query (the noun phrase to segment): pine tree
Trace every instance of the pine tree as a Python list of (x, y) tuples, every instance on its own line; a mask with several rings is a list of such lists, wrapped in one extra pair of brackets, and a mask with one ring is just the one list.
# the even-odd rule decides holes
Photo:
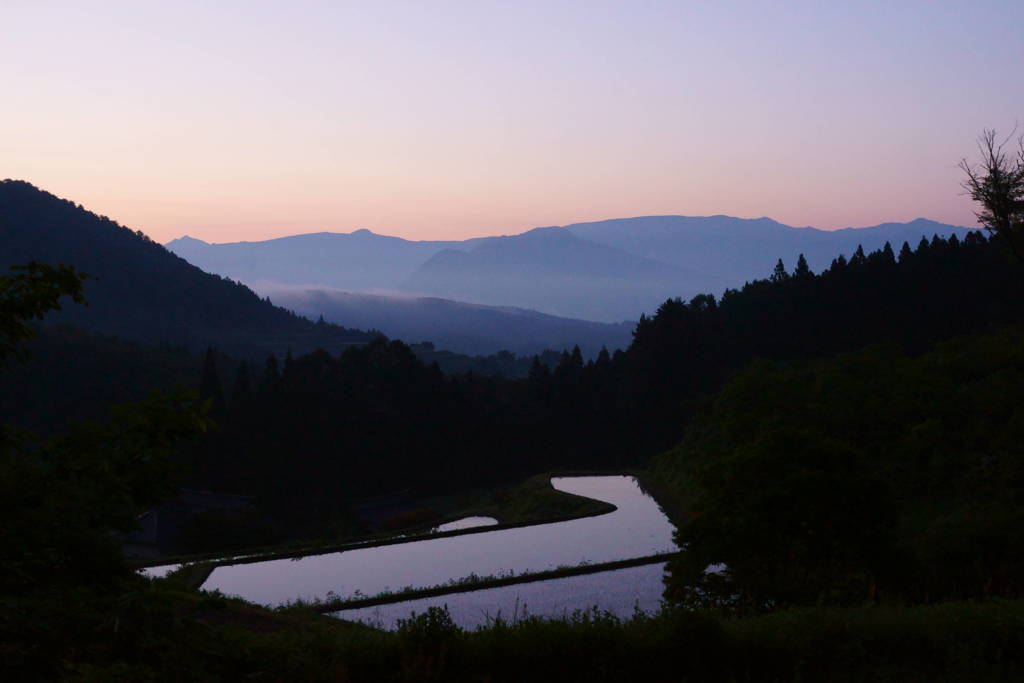
[(231, 401), (233, 405), (246, 401), (251, 396), (252, 390), (250, 375), (247, 362), (243, 360), (239, 365), (232, 391)]
[(798, 261), (793, 274), (794, 277), (801, 280), (809, 278), (813, 276), (813, 274), (809, 267), (804, 254), (800, 253), (798, 257)]
[(528, 375), (529, 381), (532, 383), (545, 383), (550, 377), (550, 369), (541, 361), (538, 355), (534, 355), (533, 360)]
[(283, 370), (282, 375), (286, 377), (290, 375), (290, 374), (294, 368), (294, 361), (292, 351), (290, 346), (287, 350), (283, 365)]
[(904, 241), (903, 245), (900, 251), (898, 259), (900, 264), (904, 264), (909, 262), (913, 257), (913, 253), (908, 242)]
[(205, 355), (199, 391), (201, 400), (210, 402), (210, 415), (219, 416), (225, 412), (225, 401), (221, 383), (217, 370), (216, 351), (210, 346)]
[(783, 282), (789, 278), (788, 274), (781, 258), (778, 260), (770, 279), (772, 282), (777, 283)]
[(892, 247), (888, 240), (886, 241), (883, 248), (881, 252), (883, 261), (886, 265), (892, 265), (896, 263), (895, 255)]
[(267, 357), (260, 383), (261, 389), (275, 385), (280, 380), (280, 375), (277, 358), (273, 353)]
[(582, 355), (580, 347), (577, 345), (575, 345), (572, 351), (571, 358), (572, 362), (576, 369), (581, 369), (584, 364)]

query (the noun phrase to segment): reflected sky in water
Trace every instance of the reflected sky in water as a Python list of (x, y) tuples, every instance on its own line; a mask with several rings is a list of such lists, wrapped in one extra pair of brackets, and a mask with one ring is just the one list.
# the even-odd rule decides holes
[(676, 550), (672, 538), (673, 527), (652, 498), (643, 493), (633, 477), (624, 476), (552, 478), (552, 485), (560, 490), (609, 502), (618, 507), (614, 513), (569, 521), (296, 558), (217, 567), (201, 588), (239, 596), (254, 602), (273, 605), (297, 599), (325, 598), (331, 592), (343, 598), (358, 593), (369, 596), (385, 590), (437, 585), (472, 574), (480, 576), (535, 572), (587, 562), (596, 563), (637, 557)]
[(434, 533), (451, 531), (484, 526), (496, 525), (498, 522), (495, 518), (480, 516), (471, 516), (462, 518), (454, 521), (442, 524), (432, 529)]
[(421, 614), (429, 608), (446, 606), (455, 623), (468, 630), (489, 624), (499, 615), (508, 622), (527, 615), (549, 618), (567, 617), (577, 610), (588, 610), (595, 607), (624, 619), (632, 616), (637, 609), (651, 615), (660, 608), (665, 562), (638, 567), (448, 595), (332, 613), (336, 617), (352, 621), (358, 621), (389, 630), (396, 629), (398, 620), (408, 618), (412, 612)]

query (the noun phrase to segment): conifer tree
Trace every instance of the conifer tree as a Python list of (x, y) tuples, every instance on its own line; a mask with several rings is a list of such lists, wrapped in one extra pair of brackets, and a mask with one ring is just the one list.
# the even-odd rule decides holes
[(777, 262), (770, 279), (772, 282), (777, 283), (783, 282), (789, 278), (788, 274), (781, 258)]
[(910, 244), (905, 240), (900, 251), (898, 259), (899, 263), (902, 264), (908, 263), (913, 257), (913, 252), (909, 245)]
[(539, 356), (534, 355), (528, 376), (530, 382), (542, 382), (547, 380), (550, 376), (550, 370), (545, 364), (541, 362)]
[(231, 398), (233, 405), (246, 400), (251, 396), (252, 390), (250, 376), (247, 362), (243, 360), (239, 365), (235, 380), (233, 387)]
[(882, 257), (882, 261), (887, 265), (894, 265), (896, 261), (895, 255), (892, 247), (889, 241), (886, 241), (883, 248), (881, 252)]
[(571, 354), (571, 358), (573, 366), (577, 369), (581, 369), (584, 365), (581, 350), (579, 346), (575, 345), (573, 349)]
[(275, 385), (280, 378), (280, 374), (277, 359), (275, 355), (271, 353), (266, 360), (262, 377), (260, 382), (261, 388), (265, 388)]
[(225, 401), (221, 383), (217, 369), (216, 352), (212, 347), (208, 347), (205, 355), (200, 386), (200, 399), (204, 401), (210, 400), (210, 411), (213, 416), (223, 415), (225, 408)]
[(806, 260), (805, 256), (801, 253), (798, 258), (797, 264), (794, 271), (793, 276), (799, 279), (805, 279), (811, 277), (813, 274), (810, 269)]

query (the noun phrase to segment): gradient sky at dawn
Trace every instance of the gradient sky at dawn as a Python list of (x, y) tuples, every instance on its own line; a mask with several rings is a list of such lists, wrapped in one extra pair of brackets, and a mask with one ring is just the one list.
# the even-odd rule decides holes
[(885, 2), (764, 1), (680, 2), (442, 2), (197, 2), (0, 0), (0, 177), (22, 178), (163, 241), (186, 233), (213, 242), (364, 228), (414, 239), (450, 239), (521, 231), (536, 226), (650, 214), (769, 216), (789, 224), (835, 228), (922, 217), (973, 226), (972, 203), (961, 194), (958, 160), (976, 156), (974, 141), (985, 126), (1008, 134), (1024, 117), (1024, 2), (889, 0)]

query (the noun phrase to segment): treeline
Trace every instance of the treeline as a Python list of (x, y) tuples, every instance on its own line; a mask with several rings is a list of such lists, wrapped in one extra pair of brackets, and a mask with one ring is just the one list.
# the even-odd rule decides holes
[(436, 365), (424, 365), (406, 344), (381, 337), (365, 345), (349, 348), (336, 357), (324, 351), (279, 361), (273, 356), (258, 370), (241, 363), (230, 379), (220, 380), (216, 353), (208, 353), (201, 394), (210, 401), (213, 418), (220, 426), (187, 452), (192, 487), (256, 494), (259, 507), (294, 533), (332, 533), (335, 525), (348, 523), (347, 500), (406, 490), (418, 494), (450, 492), (510, 482), (556, 465), (593, 467), (602, 457), (579, 447), (581, 441), (595, 442), (609, 425), (593, 425), (589, 436), (577, 434), (574, 428), (587, 420), (588, 411), (614, 412), (596, 402), (615, 400), (604, 391), (612, 385), (612, 362), (607, 353), (586, 364), (578, 350), (567, 354), (553, 372), (539, 362), (529, 382), (471, 373), (447, 378)]
[[(525, 381), (469, 374), (448, 376), (420, 361), (406, 344), (380, 339), (336, 356), (323, 351), (292, 359), (270, 359), (264, 369), (228, 369), (218, 391), (228, 394), (214, 416), (223, 425), (190, 454), (196, 486), (256, 494), (264, 510), (300, 529), (321, 520), (345, 518), (344, 500), (407, 489), (436, 492), (482, 485), (554, 468), (614, 468), (645, 463), (649, 457), (678, 443), (689, 420), (730, 377), (756, 359), (797, 360), (860, 348), (884, 340), (916, 355), (938, 340), (1023, 318), (1020, 271), (998, 247), (977, 232), (964, 239), (922, 241), (915, 250), (904, 244), (898, 257), (889, 246), (868, 256), (860, 250), (850, 258), (839, 257), (827, 271), (815, 276), (800, 259), (792, 273), (779, 264), (771, 277), (725, 293), (720, 302), (710, 295), (665, 302), (653, 317), (640, 319), (631, 348), (585, 362), (578, 349), (564, 352), (553, 369), (536, 358)], [(208, 380), (207, 397), (218, 392)]]
[(676, 444), (681, 434), (679, 416), (689, 413), (688, 402), (696, 395), (706, 395), (720, 387), (728, 377), (758, 358), (782, 360), (822, 357), (883, 342), (896, 343), (911, 353), (919, 353), (933, 343), (958, 335), (984, 330), (1003, 323), (1024, 320), (1024, 269), (1010, 259), (1002, 245), (974, 231), (962, 241), (957, 238), (923, 240), (914, 248), (904, 242), (897, 256), (890, 245), (867, 255), (859, 248), (849, 259), (840, 255), (825, 272), (812, 274), (801, 257), (791, 273), (779, 262), (771, 277), (725, 292), (720, 301), (702, 294), (689, 302), (667, 301), (652, 318), (642, 318), (629, 351), (631, 393), (653, 419), (652, 450), (663, 450)]

